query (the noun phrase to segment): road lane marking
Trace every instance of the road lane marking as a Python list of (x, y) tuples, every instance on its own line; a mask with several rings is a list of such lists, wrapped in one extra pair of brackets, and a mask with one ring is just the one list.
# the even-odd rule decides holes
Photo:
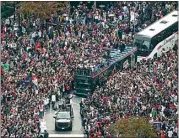
[(67, 138), (67, 137), (71, 138), (75, 137), (73, 138), (77, 137), (79, 138), (80, 137), (81, 138), (86, 136), (83, 134), (49, 134), (49, 138), (61, 138), (62, 136), (62, 138), (66, 137)]

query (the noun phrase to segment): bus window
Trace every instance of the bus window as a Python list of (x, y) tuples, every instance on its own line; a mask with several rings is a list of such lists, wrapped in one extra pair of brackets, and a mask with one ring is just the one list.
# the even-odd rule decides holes
[(84, 75), (84, 70), (80, 69), (77, 69), (77, 75)]
[(158, 34), (152, 38), (151, 43), (151, 47), (150, 45), (151, 52), (155, 47), (156, 45), (162, 41), (170, 36), (174, 33), (177, 32), (178, 28), (178, 22), (174, 24), (168, 28)]
[(158, 37), (153, 37), (151, 41), (151, 45), (150, 49), (153, 50), (158, 43)]
[(165, 32), (167, 36), (166, 39), (168, 37), (174, 33), (178, 31), (178, 22), (172, 25), (164, 31), (167, 31)]
[(79, 69), (77, 67), (76, 74), (77, 75), (79, 75)]
[(85, 84), (78, 84), (78, 86), (77, 84), (78, 88), (86, 89), (90, 89), (90, 86)]
[(85, 75), (84, 70), (82, 70), (79, 72), (81, 73), (79, 74), (84, 76)]
[(140, 39), (136, 39), (134, 43), (134, 45), (138, 47), (139, 51), (148, 51), (150, 47), (150, 41)]
[(86, 79), (81, 79), (77, 80), (77, 83), (82, 84), (84, 83), (88, 84), (90, 80), (89, 78), (84, 78)]
[(149, 41), (143, 41), (142, 47), (145, 49), (149, 49), (150, 43)]
[(178, 22), (176, 23), (173, 25), (172, 24), (171, 31), (174, 33), (178, 31)]
[(87, 76), (91, 76), (91, 71), (92, 70), (88, 69), (86, 70), (85, 71), (85, 75)]
[(87, 76), (87, 70), (82, 71), (84, 72), (84, 76)]

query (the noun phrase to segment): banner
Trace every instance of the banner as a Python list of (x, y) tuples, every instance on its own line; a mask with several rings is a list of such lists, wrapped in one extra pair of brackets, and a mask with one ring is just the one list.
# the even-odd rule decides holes
[(129, 64), (129, 61), (127, 59), (123, 64), (123, 68), (126, 68), (124, 69), (128, 68)]
[(10, 64), (7, 63), (3, 64), (3, 67), (5, 71), (9, 71), (10, 69), (9, 65)]
[(29, 74), (28, 77), (27, 75), (24, 81), (23, 84), (24, 88), (25, 87), (29, 86), (31, 82), (31, 78)]
[(36, 85), (37, 86), (38, 85), (38, 81), (36, 76), (34, 74), (32, 77), (32, 83)]

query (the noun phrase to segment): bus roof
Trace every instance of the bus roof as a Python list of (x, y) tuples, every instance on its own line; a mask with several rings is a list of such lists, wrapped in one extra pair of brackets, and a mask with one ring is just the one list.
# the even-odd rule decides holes
[(113, 53), (113, 59), (112, 57), (109, 61), (109, 66), (106, 67), (101, 70), (97, 71), (96, 73), (92, 73), (92, 78), (94, 78), (105, 71), (110, 67), (112, 67), (110, 66), (119, 61), (120, 61), (130, 55), (136, 52), (137, 50), (137, 48), (135, 47), (126, 47), (124, 51), (123, 51), (121, 54), (119, 50), (112, 50), (111, 53)]
[(137, 34), (137, 35), (142, 36), (149, 38), (151, 38), (164, 30), (178, 21), (178, 11), (174, 11), (170, 13), (157, 21), (146, 28)]

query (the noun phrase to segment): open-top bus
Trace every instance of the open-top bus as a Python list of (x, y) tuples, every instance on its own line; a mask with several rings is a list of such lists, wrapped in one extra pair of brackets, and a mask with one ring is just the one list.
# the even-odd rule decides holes
[(138, 52), (139, 60), (144, 59), (153, 59), (153, 57), (158, 57), (160, 56), (162, 52), (166, 52), (173, 49), (173, 48), (177, 48), (178, 32), (178, 11), (174, 11), (163, 17), (140, 32), (135, 35), (134, 42), (134, 46), (138, 47)]
[(109, 53), (109, 57), (104, 64), (99, 64), (94, 67), (85, 67), (85, 66), (77, 68), (75, 74), (75, 87), (76, 93), (77, 95), (86, 96), (89, 94), (87, 93), (92, 93), (96, 87), (97, 86), (101, 86), (107, 81), (109, 76), (125, 68), (133, 67), (134, 65), (137, 61), (137, 48), (135, 47), (126, 47), (124, 51), (122, 53), (118, 50), (115, 49), (110, 51)]

